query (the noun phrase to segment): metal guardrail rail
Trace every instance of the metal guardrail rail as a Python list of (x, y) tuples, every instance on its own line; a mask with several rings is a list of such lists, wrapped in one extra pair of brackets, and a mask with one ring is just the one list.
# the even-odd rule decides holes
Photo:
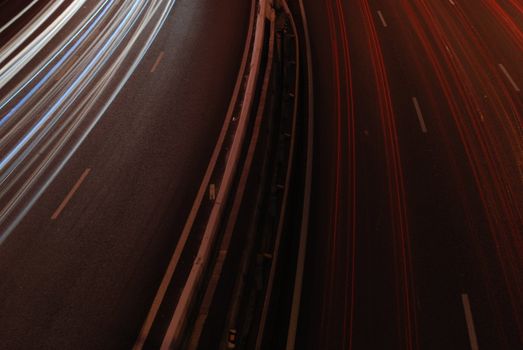
[[(223, 349), (232, 347), (234, 342), (229, 338), (235, 331), (226, 328), (227, 335), (220, 340), (216, 339), (208, 339), (202, 334), (207, 330), (213, 329), (216, 315), (215, 304), (228, 305), (229, 300), (236, 300), (233, 290), (223, 300), (219, 295), (223, 296), (227, 285), (224, 281), (234, 274), (230, 269), (230, 264), (245, 267), (237, 255), (239, 246), (243, 253), (251, 251), (253, 234), (252, 230), (248, 228), (243, 224), (255, 225), (256, 219), (256, 209), (252, 211), (248, 210), (254, 208), (259, 209), (260, 199), (265, 192), (263, 183), (264, 175), (269, 171), (268, 162), (269, 148), (267, 140), (271, 134), (268, 130), (268, 125), (272, 119), (272, 111), (270, 106), (273, 99), (275, 58), (275, 25), (276, 19), (275, 12), (270, 3), (267, 8), (266, 25), (267, 29), (266, 42), (262, 56), (263, 60), (260, 75), (259, 85), (253, 109), (253, 118), (248, 141), (245, 146), (245, 151), (241, 161), (241, 169), (238, 173), (238, 178), (227, 208), (227, 213), (224, 217), (221, 233), (217, 242), (212, 266), (207, 273), (208, 281), (206, 285), (205, 292), (201, 294), (200, 308), (194, 320), (190, 340), (183, 345), (188, 349), (207, 348), (211, 345)], [(246, 272), (239, 270), (235, 276), (245, 276)], [(247, 243), (245, 245), (237, 244), (244, 238)], [(238, 311), (233, 305), (232, 309)]]
[[(194, 237), (201, 237), (196, 254), (192, 261), (190, 269), (180, 293), (160, 345), (162, 349), (178, 348), (182, 342), (189, 315), (201, 286), (204, 273), (208, 265), (218, 230), (237, 170), (246, 135), (258, 83), (262, 52), (266, 33), (265, 22), (269, 0), (253, 0), (251, 16), (242, 63), (227, 115), (209, 165), (173, 255), (133, 349), (137, 350), (147, 347), (147, 342), (155, 324), (160, 310), (168, 293), (189, 240)], [(203, 202), (204, 196), (211, 187), (216, 196), (211, 203)]]
[(217, 196), (210, 214), (197, 255), (194, 260), (193, 266), (186, 282), (162, 344), (162, 348), (169, 348), (173, 344), (177, 344), (180, 340), (183, 328), (187, 320), (190, 308), (200, 285), (204, 271), (207, 265), (220, 223), (223, 215), (224, 205), (228, 198), (238, 166), (240, 155), (244, 142), (256, 88), (261, 61), (262, 46), (264, 41), (265, 31), (264, 23), (267, 0), (260, 0), (259, 3), (255, 29), (253, 50), (249, 75), (247, 80), (246, 89), (239, 117), (239, 121), (229, 153), (220, 187), (217, 192)]
[(287, 97), (291, 99), (292, 103), (292, 114), (290, 122), (289, 145), (284, 181), (281, 185), (283, 190), (281, 205), (279, 209), (279, 218), (274, 245), (271, 268), (263, 307), (261, 317), (256, 344), (256, 350), (262, 350), (265, 336), (265, 328), (267, 323), (269, 310), (271, 306), (271, 301), (274, 288), (274, 281), (279, 262), (280, 254), (280, 245), (282, 238), (287, 215), (286, 215), (290, 191), (290, 185), (293, 174), (293, 168), (296, 143), (296, 131), (298, 104), (298, 100), (297, 96), (299, 91), (300, 77), (298, 73), (300, 69), (299, 44), (297, 36), (297, 31), (293, 17), (285, 1), (280, 1), (286, 15), (289, 19), (296, 53), (295, 62), (295, 78), (291, 91)]
[(314, 139), (314, 100), (313, 96), (314, 84), (312, 69), (312, 54), (311, 50), (307, 16), (306, 15), (303, 0), (298, 0), (299, 13), (301, 20), (301, 29), (303, 33), (302, 42), (302, 52), (300, 53), (305, 59), (303, 65), (306, 70), (306, 91), (307, 105), (306, 109), (307, 117), (307, 133), (306, 137), (307, 141), (305, 156), (306, 155), (304, 193), (298, 252), (296, 271), (288, 331), (287, 337), (286, 350), (291, 350), (295, 349), (296, 337), (300, 311), (304, 272), (308, 238), (310, 205), (312, 182), (312, 174)]
[[(217, 238), (212, 250), (209, 265), (205, 272), (202, 287), (195, 303), (197, 307), (188, 316), (189, 320), (182, 348), (218, 348), (222, 349), (247, 348), (284, 348), (287, 340), (287, 329), (293, 291), (297, 294), (294, 279), (294, 267), (298, 265), (298, 236), (307, 231), (307, 218), (302, 218), (304, 208), (308, 208), (308, 196), (306, 171), (301, 172), (309, 163), (303, 158), (311, 159), (306, 150), (299, 147), (311, 130), (303, 102), (307, 100), (300, 84), (302, 69), (296, 27), (292, 20), (290, 9), (280, 2), (276, 2), (274, 7), (267, 9), (266, 27), (271, 29), (266, 39), (269, 44), (264, 49), (259, 86), (255, 100), (255, 117), (248, 133), (248, 144), (240, 161), (241, 172), (237, 176)], [(290, 273), (288, 281), (282, 285), (282, 276)], [(281, 318), (280, 305), (286, 314)], [(289, 271), (281, 265), (292, 265)], [(274, 342), (275, 335), (279, 340)]]

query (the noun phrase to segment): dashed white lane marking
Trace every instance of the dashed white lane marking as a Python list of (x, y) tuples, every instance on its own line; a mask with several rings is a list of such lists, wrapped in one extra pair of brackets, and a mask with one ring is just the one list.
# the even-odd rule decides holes
[(56, 220), (64, 209), (73, 196), (79, 188), (83, 182), (90, 172), (92, 168), (87, 168), (72, 188), (60, 205), (55, 211), (51, 217), (51, 220)]
[(516, 83), (508, 72), (506, 68), (505, 68), (503, 64), (499, 64), (499, 66), (501, 70), (504, 74), (515, 90), (516, 92), (520, 92), (520, 89)]
[(154, 73), (154, 72), (157, 68), (164, 56), (164, 51), (162, 51), (159, 55), (154, 64), (150, 72), (153, 73)]
[(427, 133), (427, 129), (423, 115), (418, 101), (416, 97), (413, 97), (412, 100), (417, 114), (421, 129), (423, 133)]
[(467, 325), (468, 334), (471, 347), (471, 350), (479, 350), (479, 349), (476, 332), (475, 328), (474, 321), (471, 309), (470, 302), (468, 294), (462, 294), (462, 301), (464, 309), (465, 317)]
[(385, 19), (381, 11), (378, 10), (377, 13), (380, 19), (383, 26), (383, 27), (387, 27), (388, 26), (386, 21), (385, 20)]

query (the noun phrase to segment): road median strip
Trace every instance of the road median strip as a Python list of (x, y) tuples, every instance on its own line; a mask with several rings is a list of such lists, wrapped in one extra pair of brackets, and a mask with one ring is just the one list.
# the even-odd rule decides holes
[[(182, 341), (183, 332), (186, 326), (187, 318), (200, 287), (202, 276), (207, 265), (218, 228), (221, 222), (224, 209), (224, 204), (228, 198), (237, 169), (240, 156), (246, 135), (256, 91), (261, 61), (261, 54), (264, 46), (266, 11), (267, 0), (253, 0), (250, 23), (242, 63), (227, 115), (207, 170), (175, 250), (133, 349), (141, 349), (146, 345), (166, 296), (170, 290), (170, 286), (177, 271), (178, 263), (182, 261), (188, 241), (194, 237), (201, 237), (197, 252), (193, 258), (189, 273), (184, 283), (169, 321), (167, 330), (162, 334), (161, 348), (171, 348)], [(215, 200), (203, 202), (211, 182), (214, 186)]]

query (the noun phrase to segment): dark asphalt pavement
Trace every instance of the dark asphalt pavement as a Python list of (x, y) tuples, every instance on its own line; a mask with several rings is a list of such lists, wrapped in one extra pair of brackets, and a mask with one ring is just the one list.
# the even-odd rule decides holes
[(311, 35), (315, 84), (315, 165), (310, 239), (297, 349), (518, 349), (523, 346), (523, 165), (523, 100), (519, 89), (523, 84), (523, 9), (519, 1), (458, 1), (305, 0)]
[[(191, 206), (223, 122), (239, 69), (248, 22), (249, 2), (238, 0), (217, 1), (209, 0), (190, 1), (177, 0), (157, 38), (132, 76), (116, 99), (80, 147), (17, 227), (0, 246), (0, 336), (2, 349), (103, 349), (130, 348), (134, 342), (153, 298)], [(54, 221), (52, 216), (73, 190), (73, 194)]]

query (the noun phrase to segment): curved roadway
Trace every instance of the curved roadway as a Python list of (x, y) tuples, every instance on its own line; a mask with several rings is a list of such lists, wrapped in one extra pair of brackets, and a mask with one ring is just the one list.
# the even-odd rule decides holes
[(520, 1), (468, 0), (304, 0), (310, 23), (314, 67), (316, 116), (315, 167), (311, 214), (312, 221), (297, 349), (523, 349), (523, 148), (523, 7)]
[[(1, 171), (2, 177), (0, 259), (0, 334), (3, 349), (69, 348), (73, 349), (130, 348), (135, 341), (198, 188), (225, 116), (240, 65), (248, 22), (249, 2), (241, 0), (214, 1), (210, 0), (177, 0), (171, 9), (171, 1), (127, 2), (111, 3), (106, 16), (100, 19), (84, 39), (81, 34), (70, 41), (71, 54), (66, 57), (67, 49), (50, 65), (43, 68), (38, 77), (43, 83), (31, 81), (22, 92), (4, 105), (0, 116), (6, 120), (0, 127), (3, 145)], [(2, 91), (3, 102), (53, 53), (93, 11), (104, 11), (102, 1), (83, 5), (57, 35), (7, 82)], [(105, 104), (128, 77), (127, 83), (106, 110)], [(132, 23), (125, 15), (135, 11), (136, 21)], [(138, 63), (133, 74), (126, 77), (134, 61)], [(142, 30), (131, 47), (132, 36)], [(141, 60), (142, 50), (152, 44)]]

